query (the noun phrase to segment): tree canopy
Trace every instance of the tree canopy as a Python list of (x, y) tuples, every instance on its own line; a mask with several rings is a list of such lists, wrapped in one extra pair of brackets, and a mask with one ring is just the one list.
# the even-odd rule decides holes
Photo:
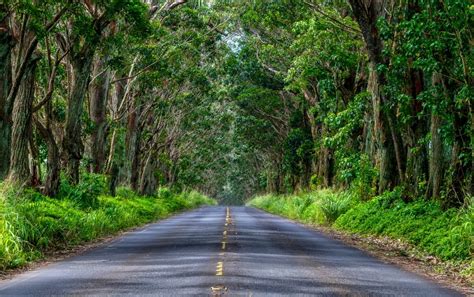
[(324, 187), (352, 188), (363, 200), (399, 186), (406, 200), (420, 198), (439, 201), (446, 207), (461, 206), (471, 199), (474, 186), (473, 129), (474, 66), (473, 37), (474, 8), (468, 0), (367, 1), (277, 0), (248, 1), (216, 0), (116, 0), (44, 1), (2, 0), (0, 6), (0, 178), (23, 186), (34, 187), (52, 197), (58, 194), (61, 177), (73, 185), (79, 182), (82, 172), (105, 173), (114, 184), (127, 185), (141, 194), (151, 194), (162, 184), (181, 190), (195, 189), (228, 203), (239, 203), (260, 192), (286, 193)]

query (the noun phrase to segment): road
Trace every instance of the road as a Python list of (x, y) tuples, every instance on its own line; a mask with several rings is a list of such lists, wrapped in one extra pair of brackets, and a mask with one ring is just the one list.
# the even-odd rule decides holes
[(247, 207), (207, 207), (178, 215), (127, 234), (109, 243), (80, 255), (20, 275), (11, 280), (0, 282), (0, 296), (431, 296), (461, 296), (455, 292), (441, 287), (416, 275), (379, 261), (363, 252), (329, 238), (318, 232), (278, 217)]

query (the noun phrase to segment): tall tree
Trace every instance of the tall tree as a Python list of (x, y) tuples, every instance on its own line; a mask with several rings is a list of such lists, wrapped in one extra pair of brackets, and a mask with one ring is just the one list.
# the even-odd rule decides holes
[(10, 151), (11, 127), (11, 122), (10, 117), (13, 105), (11, 100), (7, 100), (9, 91), (11, 87), (11, 72), (12, 66), (11, 61), (12, 49), (14, 45), (14, 41), (9, 24), (9, 19), (12, 13), (5, 4), (0, 4), (0, 83), (0, 163), (0, 179), (4, 178), (7, 174), (9, 169)]

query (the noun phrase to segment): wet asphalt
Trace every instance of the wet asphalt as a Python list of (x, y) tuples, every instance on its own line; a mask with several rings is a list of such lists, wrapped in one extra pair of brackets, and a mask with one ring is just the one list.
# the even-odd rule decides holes
[(456, 292), (442, 287), (426, 279), (392, 265), (385, 264), (363, 252), (327, 237), (323, 234), (287, 220), (249, 207), (206, 207), (181, 214), (126, 234), (111, 242), (80, 255), (21, 274), (10, 280), (0, 281), (0, 296), (428, 296), (463, 296)]

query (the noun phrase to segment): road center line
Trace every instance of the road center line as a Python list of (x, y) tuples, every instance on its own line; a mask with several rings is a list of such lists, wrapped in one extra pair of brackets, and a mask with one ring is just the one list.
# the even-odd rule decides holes
[[(219, 277), (223, 277), (224, 275), (224, 260), (227, 243), (228, 228), (232, 223), (230, 209), (228, 206), (226, 209), (226, 215), (224, 227), (224, 230), (222, 234), (221, 247), (221, 251), (219, 254), (219, 261), (217, 262), (215, 275)], [(215, 294), (219, 294), (228, 290), (227, 289), (226, 287), (222, 285), (211, 286), (211, 291)], [(220, 295), (213, 295), (216, 296), (222, 296)]]

